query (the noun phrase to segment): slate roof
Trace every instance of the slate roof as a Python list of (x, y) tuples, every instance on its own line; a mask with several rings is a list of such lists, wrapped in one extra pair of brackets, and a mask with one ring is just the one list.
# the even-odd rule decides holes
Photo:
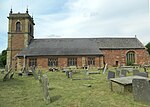
[(102, 51), (100, 50), (105, 49), (143, 49), (145, 48), (141, 42), (136, 38), (52, 38), (50, 39), (34, 39), (27, 48), (23, 49), (18, 55), (19, 56), (24, 56), (22, 55), (31, 56), (35, 56), (52, 55), (103, 55)]

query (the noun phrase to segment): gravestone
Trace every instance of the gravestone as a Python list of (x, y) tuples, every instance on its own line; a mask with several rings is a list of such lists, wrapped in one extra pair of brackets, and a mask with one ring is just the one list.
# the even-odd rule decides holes
[(130, 72), (128, 70), (124, 69), (122, 69), (120, 73), (120, 77), (126, 77), (127, 72)]
[(135, 69), (134, 71), (133, 69), (133, 75), (135, 75), (139, 73), (140, 71)]
[(115, 78), (115, 72), (109, 71), (108, 70), (108, 74), (107, 79), (109, 80), (111, 78)]
[(32, 72), (35, 79), (38, 80), (38, 75), (36, 73), (34, 68), (32, 66), (31, 68)]
[(118, 76), (119, 78), (120, 74), (120, 70), (116, 69), (116, 76)]
[(148, 72), (138, 72), (140, 73), (136, 74), (137, 76), (148, 77)]
[(104, 75), (107, 69), (107, 64), (106, 62), (103, 72)]
[(9, 79), (9, 74), (10, 74), (12, 69), (11, 67), (9, 71), (8, 69), (8, 71), (5, 75), (3, 79), (3, 81), (9, 80), (10, 78)]
[(133, 96), (135, 101), (140, 101), (145, 103), (149, 103), (150, 105), (150, 84), (148, 80), (146, 79), (133, 79), (132, 83), (133, 91)]
[(50, 101), (49, 88), (49, 82), (48, 77), (45, 73), (42, 78), (42, 85), (43, 91), (44, 99), (48, 104)]
[(38, 70), (38, 77), (40, 84), (42, 81), (42, 74), (41, 70)]
[(66, 75), (69, 79), (69, 71), (67, 70), (66, 72), (65, 70), (66, 74)]
[(3, 81), (9, 80), (9, 74), (11, 72), (9, 72), (7, 73), (6, 73), (3, 79)]
[(71, 80), (72, 78), (72, 72), (69, 72), (69, 76)]

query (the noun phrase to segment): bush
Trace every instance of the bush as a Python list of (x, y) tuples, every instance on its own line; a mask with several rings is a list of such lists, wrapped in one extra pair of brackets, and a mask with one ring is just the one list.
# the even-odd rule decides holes
[(150, 54), (150, 42), (144, 47), (146, 47), (149, 54)]
[(7, 54), (7, 50), (3, 50), (1, 54), (0, 55), (0, 68), (1, 68), (5, 67), (6, 63)]

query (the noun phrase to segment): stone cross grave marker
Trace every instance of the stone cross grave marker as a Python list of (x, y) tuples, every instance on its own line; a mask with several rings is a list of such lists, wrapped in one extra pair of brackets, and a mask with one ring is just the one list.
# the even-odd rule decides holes
[(48, 77), (45, 73), (42, 78), (42, 85), (44, 97), (44, 99), (48, 104), (50, 101), (49, 88), (49, 82)]
[(150, 85), (149, 80), (145, 79), (133, 79), (132, 83), (133, 91), (133, 96), (135, 101), (138, 101), (148, 103), (150, 104)]

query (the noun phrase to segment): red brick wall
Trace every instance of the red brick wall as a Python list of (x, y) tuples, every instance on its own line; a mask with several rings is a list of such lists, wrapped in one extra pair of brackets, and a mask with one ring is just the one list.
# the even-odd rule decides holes
[(95, 57), (95, 65), (96, 67), (100, 67), (100, 57)]
[(37, 60), (37, 66), (41, 66), (43, 68), (48, 68), (48, 58), (44, 57), (38, 57)]
[(118, 61), (118, 64), (121, 65), (126, 65), (126, 53), (130, 51), (134, 51), (136, 55), (135, 61), (136, 59), (135, 63), (142, 65), (146, 63), (147, 63), (149, 55), (148, 57), (148, 55), (147, 51), (144, 49), (134, 49), (132, 50), (102, 50), (102, 51), (104, 55), (104, 62), (108, 64), (108, 66), (113, 66), (117, 63), (115, 62)]
[[(135, 50), (102, 50), (103, 54), (104, 54), (104, 61), (104, 62), (108, 64), (108, 66), (113, 66), (117, 63), (115, 62), (118, 61), (118, 65), (126, 65), (126, 53), (130, 51), (134, 51), (136, 55), (136, 63), (141, 65), (145, 64), (149, 64), (147, 63), (150, 62), (150, 58), (146, 50), (142, 49), (137, 49)], [(69, 57), (76, 57), (77, 59), (77, 67), (81, 68), (82, 66), (82, 57), (85, 57), (87, 62), (88, 58), (88, 56), (56, 56), (54, 57), (58, 58), (58, 67), (62, 67), (61, 68), (69, 66), (66, 64), (68, 63), (67, 60)], [(53, 56), (47, 56), (49, 57), (43, 56), (39, 57), (37, 57), (37, 65), (43, 68), (49, 69), (48, 68), (48, 58)], [(103, 62), (100, 61), (103, 61), (101, 58), (103, 57), (103, 56), (95, 56), (95, 66), (90, 66), (93, 67), (103, 67), (101, 66)], [(28, 67), (29, 62), (28, 58), (26, 63), (27, 65)], [(23, 59), (22, 57), (21, 59)], [(22, 63), (23, 65), (23, 62)]]
[(58, 66), (61, 67), (67, 67), (67, 58), (65, 57), (59, 57), (58, 60)]
[(77, 58), (77, 67), (82, 67), (82, 57), (81, 56)]
[[(61, 68), (69, 66), (68, 65), (68, 61), (66, 60), (70, 57), (76, 57), (77, 59), (77, 67), (81, 68), (82, 66), (82, 56), (60, 56), (56, 57), (55, 55), (55, 58), (58, 58), (58, 67), (62, 67)], [(53, 57), (51, 56), (47, 56), (49, 57), (43, 56), (40, 57), (39, 55), (39, 57), (35, 57), (33, 58), (37, 58), (37, 66), (41, 66), (40, 67), (48, 69), (48, 58)], [(100, 57), (99, 56), (95, 56), (95, 66), (91, 66), (94, 67), (99, 67), (100, 65)], [(23, 57), (20, 57), (21, 61), (20, 59), (20, 66), (24, 65), (23, 64)], [(26, 60), (26, 66), (29, 67), (29, 56)], [(86, 57), (86, 61), (88, 57), (88, 56), (83, 56)]]

